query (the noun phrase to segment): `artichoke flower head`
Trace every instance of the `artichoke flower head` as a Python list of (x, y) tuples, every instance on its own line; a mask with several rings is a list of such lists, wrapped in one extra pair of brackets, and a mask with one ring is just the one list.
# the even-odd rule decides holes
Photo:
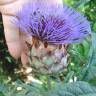
[(33, 68), (37, 71), (43, 74), (48, 74), (57, 73), (63, 71), (67, 67), (68, 63), (67, 59), (68, 57), (67, 49), (68, 45), (76, 43), (81, 43), (87, 36), (91, 34), (90, 24), (89, 23), (86, 17), (85, 17), (81, 14), (73, 9), (68, 7), (67, 5), (64, 5), (64, 7), (59, 6), (61, 5), (55, 6), (53, 6), (45, 5), (41, 3), (33, 4), (25, 4), (21, 11), (18, 12), (17, 15), (19, 19), (20, 20), (16, 22), (16, 24), (20, 29), (21, 31), (26, 33), (32, 36), (32, 46), (30, 52), (30, 62)]

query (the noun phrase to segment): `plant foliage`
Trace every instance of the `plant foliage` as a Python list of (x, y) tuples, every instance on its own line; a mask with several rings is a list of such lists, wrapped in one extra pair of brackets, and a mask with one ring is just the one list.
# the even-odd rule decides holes
[(19, 63), (11, 57), (9, 53), (8, 52), (5, 39), (4, 37), (4, 33), (1, 15), (0, 16), (0, 96), (96, 96), (96, 1), (94, 0), (64, 0), (64, 3), (66, 3), (71, 7), (72, 7), (76, 10), (84, 14), (90, 22), (92, 30), (93, 31), (91, 36), (90, 36), (81, 44), (76, 44), (70, 45), (68, 50), (69, 56), (69, 64), (65, 71), (60, 73), (61, 74), (53, 74), (48, 76), (34, 73), (34, 77), (38, 79), (42, 84), (33, 83), (33, 82), (29, 84), (24, 83), (22, 79), (21, 80), (22, 76), (21, 72), (19, 76), (15, 73), (14, 69), (15, 71), (18, 67)]

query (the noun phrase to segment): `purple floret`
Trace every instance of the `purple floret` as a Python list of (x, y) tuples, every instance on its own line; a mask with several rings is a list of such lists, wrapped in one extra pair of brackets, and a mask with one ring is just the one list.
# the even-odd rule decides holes
[(63, 9), (60, 5), (56, 6), (43, 5), (39, 4), (26, 4), (23, 9), (19, 12), (17, 14), (19, 21), (17, 22), (16, 23), (18, 27), (19, 27), (22, 32), (25, 32), (29, 34), (33, 37), (35, 37), (43, 42), (47, 42), (51, 44), (64, 44), (77, 43), (81, 43), (84, 39), (84, 38), (90, 34), (91, 34), (90, 24), (86, 18), (81, 14), (75, 11), (74, 9), (70, 8), (66, 5), (64, 5)]

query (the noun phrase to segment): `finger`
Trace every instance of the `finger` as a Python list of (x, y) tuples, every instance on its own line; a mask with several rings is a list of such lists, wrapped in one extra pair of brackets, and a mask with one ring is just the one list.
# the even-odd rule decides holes
[(26, 43), (27, 41), (30, 45), (32, 41), (30, 37), (30, 36), (25, 33), (21, 32), (20, 35), (20, 39), (22, 44), (23, 50), (21, 54), (21, 59), (23, 66), (27, 66), (26, 65), (28, 62), (28, 55), (29, 51), (28, 47)]
[(21, 59), (23, 66), (27, 66), (28, 62), (28, 58), (29, 58), (27, 54), (28, 54), (28, 51), (23, 51), (21, 55)]
[[(6, 2), (6, 4), (1, 4), (0, 7), (0, 11), (1, 13), (7, 15), (5, 14), (10, 15), (16, 16), (16, 13), (18, 13), (18, 11), (22, 10), (24, 4), (30, 3), (34, 0), (9, 0), (10, 2), (11, 3)], [(6, 1), (7, 0), (5, 0), (5, 1)]]
[[(19, 9), (20, 11), (22, 7), (21, 2), (21, 0), (9, 0), (10, 2), (9, 3), (7, 2), (3, 4), (0, 4), (0, 12), (3, 14), (7, 15), (11, 15), (15, 16)], [(2, 0), (2, 1), (3, 1), (4, 0)], [(5, 0), (5, 1), (6, 1), (7, 0)]]
[(3, 19), (4, 29), (5, 34), (6, 42), (8, 46), (8, 49), (11, 55), (15, 58), (16, 58), (16, 59), (20, 57), (22, 51), (22, 47), (21, 44), (22, 46), (20, 39), (19, 33), (19, 29), (15, 26), (15, 24), (11, 22), (12, 19), (15, 20), (13, 19), (17, 20), (15, 17), (3, 15)]
[(20, 36), (21, 40), (25, 42), (25, 45), (27, 41), (28, 44), (32, 44), (32, 36), (31, 35), (26, 33), (27, 32), (21, 32), (20, 30)]
[(0, 5), (3, 5), (11, 3), (17, 1), (15, 0), (0, 0)]

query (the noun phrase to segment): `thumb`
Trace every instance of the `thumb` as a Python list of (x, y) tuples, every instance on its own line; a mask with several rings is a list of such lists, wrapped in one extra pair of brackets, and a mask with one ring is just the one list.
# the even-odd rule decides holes
[(11, 55), (16, 59), (20, 57), (21, 56), (22, 48), (19, 35), (19, 30), (11, 21), (12, 17), (14, 19), (16, 18), (12, 16), (3, 15), (3, 22), (5, 35), (7, 46), (8, 44), (8, 49)]

